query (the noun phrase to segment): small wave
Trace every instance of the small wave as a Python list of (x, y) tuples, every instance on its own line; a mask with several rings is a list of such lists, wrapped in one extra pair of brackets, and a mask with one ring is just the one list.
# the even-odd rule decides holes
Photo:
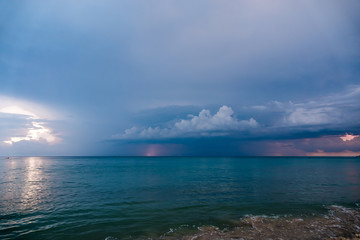
[(118, 238), (110, 236), (109, 236), (104, 239), (105, 240), (120, 240)]

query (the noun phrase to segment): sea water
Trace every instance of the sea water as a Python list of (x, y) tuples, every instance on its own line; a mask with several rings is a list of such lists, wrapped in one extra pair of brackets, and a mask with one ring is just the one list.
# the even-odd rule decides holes
[[(357, 233), (359, 217), (360, 189), (360, 158), (294, 157), (145, 157), (14, 157), (8, 158), (0, 157), (0, 239), (160, 239), (189, 239), (193, 238), (208, 239), (213, 235), (218, 238), (229, 239), (234, 237), (246, 239), (261, 239), (261, 235), (256, 235), (256, 229), (262, 229), (259, 234), (265, 234), (267, 229), (282, 226), (284, 230), (281, 234), (287, 229), (292, 232), (303, 231), (294, 226), (301, 226), (305, 229), (325, 227), (322, 237), (336, 235), (336, 230), (329, 230), (326, 226), (339, 226), (344, 229), (340, 234), (352, 236)], [(303, 237), (298, 232), (299, 239), (306, 239), (306, 232)]]

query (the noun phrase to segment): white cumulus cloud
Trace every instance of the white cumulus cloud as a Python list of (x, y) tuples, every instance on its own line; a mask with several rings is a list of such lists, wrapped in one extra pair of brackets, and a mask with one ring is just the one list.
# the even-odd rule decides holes
[(340, 138), (343, 142), (350, 141), (351, 141), (356, 138), (360, 136), (358, 135), (354, 135), (346, 133), (345, 136), (341, 136)]
[(248, 120), (239, 120), (233, 116), (234, 112), (232, 108), (224, 105), (220, 108), (216, 114), (212, 115), (208, 109), (204, 109), (196, 116), (190, 115), (188, 119), (183, 119), (179, 121), (167, 128), (153, 127), (149, 127), (144, 129), (140, 129), (136, 127), (126, 129), (124, 133), (113, 136), (116, 139), (148, 139), (165, 138), (188, 137), (211, 136), (220, 136), (229, 135), (233, 132), (243, 131), (249, 129), (258, 127), (258, 123), (255, 119), (251, 118)]

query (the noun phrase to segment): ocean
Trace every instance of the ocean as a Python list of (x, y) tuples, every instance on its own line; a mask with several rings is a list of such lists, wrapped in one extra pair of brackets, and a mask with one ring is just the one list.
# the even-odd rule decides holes
[(354, 239), (360, 232), (360, 158), (316, 157), (14, 157), (8, 158), (0, 157), (0, 239), (78, 239), (114, 240), (119, 239), (324, 239), (342, 236)]

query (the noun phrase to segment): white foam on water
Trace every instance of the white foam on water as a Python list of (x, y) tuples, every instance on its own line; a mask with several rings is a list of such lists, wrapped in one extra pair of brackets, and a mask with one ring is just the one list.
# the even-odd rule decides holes
[(120, 240), (118, 238), (110, 236), (109, 236), (104, 239), (105, 240)]
[(238, 221), (234, 221), (234, 227), (221, 229), (215, 226), (197, 226), (198, 232), (187, 235), (182, 235), (175, 230), (172, 236), (163, 236), (162, 239), (207, 240), (223, 239), (225, 240), (238, 239), (323, 239), (327, 239), (331, 238), (338, 239), (360, 239), (360, 213), (359, 209), (354, 209), (336, 205), (327, 207), (329, 210), (327, 214), (315, 214), (301, 217), (301, 218), (288, 215), (284, 216), (276, 215), (246, 215)]

